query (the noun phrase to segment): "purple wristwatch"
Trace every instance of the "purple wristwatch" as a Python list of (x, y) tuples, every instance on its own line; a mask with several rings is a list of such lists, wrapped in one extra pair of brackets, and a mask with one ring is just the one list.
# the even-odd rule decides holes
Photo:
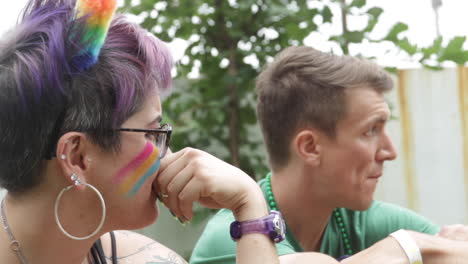
[(261, 233), (267, 235), (270, 239), (276, 243), (283, 241), (285, 237), (285, 224), (281, 214), (279, 211), (271, 210), (269, 215), (261, 218), (260, 219), (244, 221), (243, 222), (235, 221), (231, 223), (230, 230), (231, 237), (233, 240), (237, 240), (241, 238), (243, 234), (252, 233)]

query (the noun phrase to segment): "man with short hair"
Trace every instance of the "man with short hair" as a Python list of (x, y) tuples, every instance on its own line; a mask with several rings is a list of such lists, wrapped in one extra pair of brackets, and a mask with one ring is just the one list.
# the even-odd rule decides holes
[[(289, 255), (282, 259), (282, 263), (299, 263), (307, 261), (307, 254), (290, 255), (302, 252), (321, 252), (338, 259), (353, 255), (347, 261), (358, 263), (384, 263), (369, 260), (370, 255), (374, 256), (383, 247), (387, 250), (379, 256), (406, 261), (406, 257), (396, 239), (386, 237), (401, 228), (434, 235), (439, 232), (439, 228), (431, 222), (409, 210), (393, 205), (373, 200), (373, 195), (379, 179), (382, 175), (384, 162), (395, 159), (396, 151), (385, 129), (386, 122), (390, 119), (390, 111), (383, 95), (394, 87), (390, 76), (383, 70), (369, 61), (348, 56), (338, 56), (321, 52), (309, 47), (290, 47), (279, 54), (274, 61), (264, 69), (257, 79), (258, 102), (257, 111), (268, 153), (272, 172), (259, 182), (270, 208), (282, 212), (287, 225), (286, 239), (277, 245), (279, 255)], [(220, 210), (208, 224), (192, 254), (191, 263), (235, 263), (235, 244), (229, 236), (229, 225), (234, 219), (230, 211)], [(424, 254), (427, 245), (421, 242), (427, 240), (427, 236), (413, 232), (409, 232)], [(384, 239), (386, 239), (366, 254), (356, 254)]]

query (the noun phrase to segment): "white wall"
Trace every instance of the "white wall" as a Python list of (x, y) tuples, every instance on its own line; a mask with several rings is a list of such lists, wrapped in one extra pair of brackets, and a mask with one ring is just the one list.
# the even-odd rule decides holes
[[(397, 160), (389, 163), (376, 194), (376, 198), (405, 206), (409, 206), (410, 193), (415, 194), (415, 210), (435, 221), (439, 224), (460, 223), (468, 224), (467, 194), (467, 184), (464, 179), (465, 171), (463, 161), (463, 143), (468, 139), (462, 137), (462, 117), (460, 113), (459, 92), (460, 85), (457, 69), (453, 68), (440, 71), (433, 71), (421, 69), (405, 71), (406, 75), (405, 85), (407, 105), (412, 127), (412, 135), (406, 135), (401, 126), (401, 103), (398, 99), (398, 88), (389, 95), (389, 100), (395, 107), (396, 121), (391, 121), (389, 127), (390, 134), (400, 152)], [(406, 179), (404, 165), (403, 140), (404, 136), (411, 136), (413, 140), (410, 143), (413, 150), (410, 154), (413, 162), (415, 185), (412, 190), (407, 190)], [(398, 78), (395, 82), (398, 86)]]

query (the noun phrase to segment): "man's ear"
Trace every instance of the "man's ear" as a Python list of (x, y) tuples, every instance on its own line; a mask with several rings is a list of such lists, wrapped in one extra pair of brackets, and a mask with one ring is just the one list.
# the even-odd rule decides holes
[(294, 141), (294, 145), (295, 151), (300, 158), (305, 162), (312, 166), (317, 166), (320, 164), (321, 152), (321, 147), (319, 143), (319, 135), (316, 131), (307, 129), (308, 130), (303, 130), (296, 134)]
[(71, 179), (73, 174), (81, 183), (86, 183), (86, 173), (89, 168), (90, 162), (89, 153), (91, 144), (84, 133), (76, 132), (68, 132), (61, 136), (57, 144), (57, 150), (56, 155), (58, 164), (62, 171), (65, 178), (70, 184), (74, 184), (74, 180)]

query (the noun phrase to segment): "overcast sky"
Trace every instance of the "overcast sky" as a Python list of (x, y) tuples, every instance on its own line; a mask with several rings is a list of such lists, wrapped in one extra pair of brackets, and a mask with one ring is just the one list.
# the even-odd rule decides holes
[[(379, 6), (383, 8), (384, 12), (375, 31), (374, 37), (382, 37), (392, 25), (399, 21), (409, 24), (408, 37), (412, 42), (423, 45), (429, 45), (436, 36), (434, 13), (431, 6), (431, 0), (367, 0), (369, 6)], [(456, 35), (461, 36), (468, 36), (468, 0), (443, 0), (443, 5), (440, 9), (440, 30), (443, 36), (448, 39)], [(4, 32), (15, 24), (18, 15), (26, 0), (3, 0), (0, 10), (0, 33)], [(339, 16), (335, 16), (338, 20), (331, 26), (322, 27), (320, 33), (313, 34), (307, 39), (306, 43), (322, 50), (328, 50), (333, 49), (333, 45), (324, 41), (326, 35), (340, 33)], [(405, 66), (405, 63), (401, 63), (390, 56), (386, 56), (386, 58), (380, 58), (380, 63), (392, 66)], [(359, 45), (354, 47), (355, 52), (363, 52), (369, 55), (378, 54), (380, 50), (373, 50), (365, 45)], [(362, 20), (358, 19), (350, 20), (350, 27), (354, 27), (358, 29), (363, 25)], [(176, 58), (180, 58), (180, 54), (174, 54)], [(172, 47), (174, 51), (181, 49)], [(327, 2), (330, 0), (323, 0)]]

